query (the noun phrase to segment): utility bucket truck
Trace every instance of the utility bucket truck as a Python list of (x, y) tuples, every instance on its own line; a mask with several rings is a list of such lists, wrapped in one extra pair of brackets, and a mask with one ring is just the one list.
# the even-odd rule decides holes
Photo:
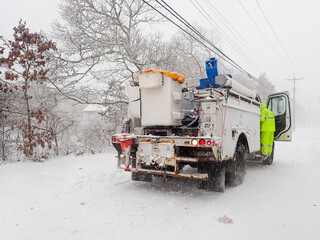
[[(219, 74), (217, 60), (213, 58), (206, 62), (207, 78), (201, 79), (198, 84), (186, 81), (182, 75), (159, 70), (152, 70), (146, 71), (138, 76), (137, 81), (131, 82), (129, 89), (129, 118), (125, 123), (125, 133), (113, 135), (112, 142), (118, 153), (118, 167), (131, 172), (133, 181), (152, 181), (153, 176), (173, 177), (188, 178), (198, 180), (198, 187), (203, 189), (223, 192), (226, 185), (234, 186), (242, 183), (245, 175), (247, 160), (261, 160), (260, 129), (260, 97), (253, 91), (245, 87), (236, 81), (229, 75)], [(292, 137), (291, 126), (291, 116), (288, 91), (270, 95), (267, 101), (268, 108), (274, 112), (276, 124), (275, 141), (291, 141)], [(268, 159), (263, 159), (263, 163), (270, 165), (273, 161), (273, 153)]]

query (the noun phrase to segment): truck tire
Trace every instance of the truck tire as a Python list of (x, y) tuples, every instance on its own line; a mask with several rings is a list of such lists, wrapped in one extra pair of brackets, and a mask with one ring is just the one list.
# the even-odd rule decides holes
[(273, 141), (272, 153), (271, 156), (270, 155), (267, 159), (263, 160), (262, 161), (263, 165), (272, 165), (274, 156), (274, 152), (275, 144)]
[(132, 158), (132, 169), (136, 169), (136, 158)]
[(239, 185), (243, 182), (245, 174), (246, 174), (246, 167), (245, 150), (245, 146), (242, 144), (238, 144), (237, 147), (234, 159), (230, 160), (229, 164), (228, 162), (228, 167), (226, 175), (226, 181), (227, 185), (231, 186), (235, 186)]
[(224, 163), (208, 163), (199, 171), (208, 173), (208, 180), (199, 182), (198, 187), (200, 189), (204, 189), (208, 191), (224, 192), (225, 190), (225, 179), (226, 167)]
[(152, 182), (153, 179), (152, 174), (146, 173), (140, 173), (132, 172), (131, 175), (131, 179), (134, 181)]

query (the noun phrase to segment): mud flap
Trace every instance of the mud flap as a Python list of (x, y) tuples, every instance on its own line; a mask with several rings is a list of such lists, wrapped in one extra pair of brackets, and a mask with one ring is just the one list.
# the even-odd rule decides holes
[(121, 168), (121, 165), (125, 164), (125, 171), (130, 171), (129, 167), (130, 165), (130, 155), (131, 149), (133, 142), (134, 137), (129, 136), (127, 137), (122, 137), (118, 139), (120, 143), (122, 151), (122, 153), (119, 159), (118, 166), (119, 167)]
[(224, 163), (220, 163), (218, 164), (211, 164), (208, 166), (207, 167), (206, 171), (208, 172), (209, 178), (207, 181), (203, 181), (199, 182), (198, 187), (199, 189), (203, 189), (209, 191), (224, 192), (225, 190), (225, 182), (226, 166)]

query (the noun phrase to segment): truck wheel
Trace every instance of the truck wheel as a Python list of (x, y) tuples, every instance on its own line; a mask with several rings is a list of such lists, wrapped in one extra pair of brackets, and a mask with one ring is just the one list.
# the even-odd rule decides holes
[(263, 160), (262, 161), (263, 164), (266, 165), (272, 165), (274, 156), (274, 153), (275, 143), (273, 142), (272, 152), (271, 157), (270, 155), (267, 159)]
[(226, 167), (224, 163), (209, 163), (204, 170), (204, 171), (208, 173), (208, 180), (199, 182), (198, 187), (200, 189), (204, 189), (208, 191), (224, 192), (225, 188), (225, 179)]
[(153, 178), (152, 179), (152, 174), (146, 173), (140, 173), (132, 172), (131, 175), (131, 179), (134, 181), (152, 182)]
[(228, 169), (226, 175), (226, 181), (227, 185), (231, 186), (235, 186), (239, 185), (243, 182), (246, 171), (246, 169), (245, 148), (243, 144), (238, 144), (235, 155), (234, 159), (233, 159), (229, 162)]
[(136, 158), (132, 158), (132, 169), (136, 169)]

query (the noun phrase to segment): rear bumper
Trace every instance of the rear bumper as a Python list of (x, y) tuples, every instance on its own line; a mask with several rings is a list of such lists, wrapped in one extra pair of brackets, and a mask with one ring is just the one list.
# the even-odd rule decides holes
[[(204, 173), (198, 173), (197, 165), (202, 162), (215, 161), (220, 161), (219, 152), (220, 138), (190, 137), (162, 136), (141, 135), (135, 136), (131, 147), (130, 164), (129, 168), (124, 165), (124, 160), (119, 139), (123, 138), (123, 135), (116, 135), (112, 137), (112, 142), (119, 154), (118, 167), (120, 168), (124, 168), (128, 171), (139, 173), (148, 173), (154, 175), (160, 175), (172, 177), (186, 178), (202, 180), (208, 180), (208, 175)], [(186, 165), (192, 166), (192, 171), (183, 171)]]
[(205, 181), (208, 180), (208, 174), (202, 173), (178, 173), (176, 174), (171, 172), (157, 171), (142, 169), (144, 170), (131, 170), (131, 172), (142, 173), (149, 173), (153, 175), (157, 175), (164, 176), (180, 178), (188, 178), (192, 179), (201, 180)]

